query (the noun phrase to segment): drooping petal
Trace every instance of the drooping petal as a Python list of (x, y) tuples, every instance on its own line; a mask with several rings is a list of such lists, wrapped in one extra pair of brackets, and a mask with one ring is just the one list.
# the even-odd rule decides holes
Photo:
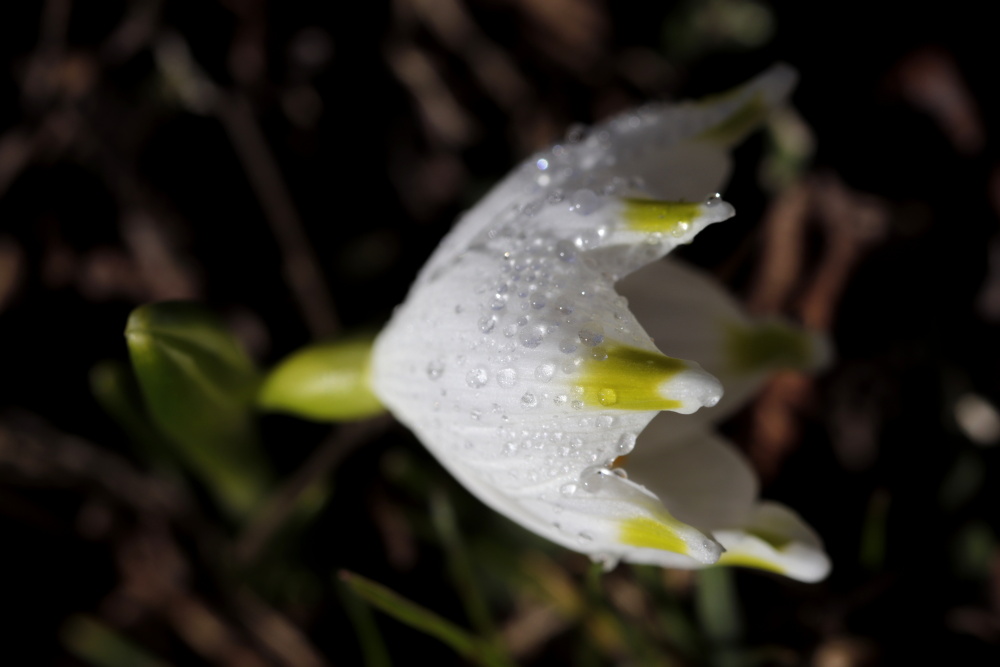
[(730, 443), (705, 428), (677, 436), (671, 427), (673, 420), (664, 420), (660, 414), (645, 429), (626, 464), (632, 480), (643, 485), (658, 496), (670, 512), (679, 519), (707, 532), (746, 525), (753, 511), (759, 489), (756, 475), (743, 455)]
[[(631, 450), (639, 433), (659, 410), (689, 413), (718, 402), (722, 387), (695, 363), (662, 355), (614, 289), (614, 281), (691, 239), (705, 226), (732, 216), (732, 207), (711, 194), (726, 176), (726, 147), (787, 93), (794, 75), (780, 66), (714, 103), (652, 107), (620, 116), (598, 126), (581, 142), (556, 146), (529, 159), (461, 220), (428, 262), (408, 296), (375, 342), (371, 370), (372, 388), (382, 401), (473, 494), (510, 518), (560, 544), (610, 562), (618, 559), (691, 567), (716, 562), (722, 550), (712, 538), (673, 517), (651, 492), (611, 471), (613, 460)], [(687, 158), (672, 162), (672, 150)]]
[(721, 422), (738, 410), (758, 391), (765, 380), (778, 370), (817, 371), (827, 364), (831, 356), (830, 345), (826, 337), (818, 332), (811, 332), (774, 318), (752, 319), (719, 283), (703, 272), (672, 257), (647, 265), (617, 283), (616, 290), (627, 298), (631, 309), (643, 323), (659, 348), (668, 354), (695, 359), (709, 372), (718, 377), (725, 388), (725, 396), (713, 410), (700, 414), (696, 418), (670, 420), (671, 428), (681, 431), (702, 427), (705, 421)]
[[(725, 549), (717, 564), (749, 567), (776, 572), (801, 581), (819, 581), (829, 572), (829, 561), (815, 532), (796, 514), (780, 504), (757, 500), (758, 485), (755, 473), (741, 453), (730, 443), (708, 430), (692, 431), (678, 437), (672, 433), (671, 420), (663, 420), (661, 415), (650, 423), (627, 462), (632, 479), (659, 497), (669, 512), (678, 519), (714, 537)], [(683, 562), (674, 567), (686, 567)]]
[(831, 565), (820, 540), (813, 530), (795, 513), (785, 506), (771, 502), (758, 503), (747, 525), (741, 530), (715, 531), (714, 536), (727, 548), (717, 564), (749, 567), (771, 571), (803, 582), (814, 582), (822, 580), (828, 575)]

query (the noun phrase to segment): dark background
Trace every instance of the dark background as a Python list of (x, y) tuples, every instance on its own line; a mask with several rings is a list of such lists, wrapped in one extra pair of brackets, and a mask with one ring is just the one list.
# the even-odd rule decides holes
[[(362, 652), (336, 572), (345, 568), (377, 580), (463, 626), (469, 626), (446, 566), (447, 552), (426, 516), (429, 489), (447, 490), (492, 617), (527, 664), (725, 664), (901, 665), (916, 659), (994, 665), (1000, 655), (1000, 576), (997, 433), (989, 429), (1000, 394), (1000, 284), (997, 57), (993, 24), (971, 3), (951, 2), (921, 13), (910, 3), (758, 2), (650, 3), (585, 0), (399, 0), (393, 3), (230, 0), (188, 2), (51, 0), (3, 3), (0, 13), (0, 421), (0, 604), (4, 613), (0, 662), (29, 654), (31, 664), (121, 664), (98, 636), (172, 664), (359, 664)], [(708, 230), (683, 254), (721, 277), (757, 313), (780, 313), (831, 333), (837, 362), (819, 378), (783, 375), (725, 429), (746, 451), (764, 479), (764, 494), (793, 506), (822, 534), (835, 567), (827, 581), (810, 587), (753, 572), (735, 572), (740, 631), (718, 634), (698, 601), (696, 576), (627, 567), (588, 585), (586, 559), (541, 543), (480, 506), (445, 475), (404, 429), (383, 423), (357, 433), (269, 415), (260, 421), (267, 453), (280, 479), (291, 479), (318, 450), (337, 452), (308, 479), (329, 489), (325, 503), (302, 524), (285, 525), (251, 565), (236, 566), (228, 555), (240, 532), (185, 473), (160, 471), (92, 397), (89, 376), (96, 363), (127, 357), (122, 333), (129, 311), (144, 302), (182, 298), (209, 303), (265, 367), (315, 338), (381, 326), (453, 219), (526, 154), (561, 138), (572, 123), (590, 123), (647, 100), (694, 97), (735, 86), (778, 60), (792, 64), (802, 75), (793, 102), (803, 124), (787, 119), (737, 149), (735, 178), (725, 193), (740, 215)], [(378, 615), (382, 641), (398, 665), (419, 651), (448, 665), (462, 661), (436, 641)], [(541, 576), (525, 554), (542, 553), (591, 606), (573, 612), (517, 583)], [(562, 621), (535, 640), (516, 634), (530, 607)], [(632, 625), (646, 638), (617, 644), (593, 638), (600, 613), (626, 638)], [(774, 137), (804, 129), (813, 137), (777, 151)], [(760, 167), (785, 160), (779, 177)]]

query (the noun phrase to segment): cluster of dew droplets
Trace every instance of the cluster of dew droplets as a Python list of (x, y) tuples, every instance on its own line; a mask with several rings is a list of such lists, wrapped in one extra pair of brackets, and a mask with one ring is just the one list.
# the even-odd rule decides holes
[[(639, 113), (593, 134), (578, 126), (570, 130), (565, 141), (523, 165), (520, 175), (530, 185), (516, 201), (497, 208), (489, 226), (474, 233), (453, 262), (442, 261), (433, 278), (448, 286), (442, 293), (454, 299), (456, 274), (462, 277), (465, 294), (458, 302), (435, 304), (436, 295), (427, 295), (428, 311), (439, 306), (451, 321), (439, 319), (436, 325), (462, 327), (461, 343), (442, 337), (424, 366), (415, 369), (433, 384), (416, 389), (435, 406), (412, 420), (448, 424), (443, 414), (436, 422), (429, 415), (450, 406), (468, 431), (452, 446), (466, 467), (477, 470), (484, 480), (509, 491), (551, 482), (553, 495), (548, 498), (556, 508), (577, 494), (598, 494), (625, 475), (616, 461), (630, 452), (645, 421), (633, 413), (615, 409), (621, 399), (612, 387), (601, 388), (595, 396), (600, 405), (585, 405), (585, 391), (578, 379), (587, 363), (607, 361), (610, 343), (641, 344), (641, 331), (635, 331), (624, 299), (613, 292), (613, 276), (596, 265), (594, 252), (603, 252), (609, 238), (609, 206), (618, 197), (644, 189), (641, 178), (620, 172), (621, 151), (607, 150), (615, 135), (630, 132), (645, 122)], [(566, 234), (540, 217), (554, 213), (570, 219)], [(436, 436), (429, 428), (421, 438), (430, 442)]]
[[(602, 209), (611, 197), (627, 186), (617, 175), (607, 183), (594, 183), (567, 193), (556, 187), (544, 189), (544, 196), (505, 210), (500, 217), (503, 223), (489, 231), (488, 240), (476, 248), (478, 262), (493, 262), (496, 269), (491, 278), (472, 286), (479, 317), (471, 318), (478, 340), (473, 346), (478, 353), (486, 352), (490, 361), (464, 370), (465, 390), (487, 402), (500, 390), (507, 399), (500, 411), (477, 407), (466, 413), (479, 425), (498, 424), (496, 436), (500, 455), (510, 466), (506, 476), (496, 480), (514, 485), (560, 478), (576, 479), (580, 469), (609, 471), (615, 458), (629, 453), (636, 435), (616, 428), (616, 415), (585, 410), (583, 387), (572, 382), (586, 359), (607, 360), (606, 339), (630, 332), (620, 311), (627, 312), (624, 300), (613, 292), (612, 284), (589, 260), (586, 253), (601, 246), (608, 234), (600, 216), (593, 216), (594, 225), (583, 225), (567, 238), (529, 233), (533, 218), (547, 205), (587, 218)], [(565, 150), (558, 147), (534, 162), (543, 184), (557, 176)], [(596, 492), (600, 484), (594, 480), (564, 483), (560, 489), (563, 495), (579, 491)], [(612, 408), (619, 400), (614, 390), (606, 387), (597, 396), (602, 406)], [(602, 446), (593, 446), (594, 432), (601, 434)]]

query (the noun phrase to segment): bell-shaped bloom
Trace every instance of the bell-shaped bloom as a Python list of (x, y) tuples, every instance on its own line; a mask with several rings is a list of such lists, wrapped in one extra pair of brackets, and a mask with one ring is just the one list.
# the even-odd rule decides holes
[[(691, 240), (707, 225), (732, 217), (734, 209), (715, 194), (729, 173), (728, 148), (756, 126), (769, 109), (783, 101), (795, 79), (789, 68), (775, 67), (739, 89), (706, 102), (641, 108), (596, 126), (585, 136), (553, 147), (528, 159), (462, 218), (434, 253), (373, 347), (370, 372), (372, 390), (466, 488), (492, 508), (546, 538), (609, 564), (620, 561), (692, 568), (723, 562), (766, 567), (811, 580), (818, 570), (802, 571), (787, 566), (802, 550), (823, 555), (811, 531), (789, 511), (757, 502), (753, 473), (731, 449), (712, 438), (706, 420), (690, 413), (719, 403), (725, 382), (735, 380), (738, 393), (750, 392), (772, 363), (810, 366), (818, 355), (808, 338), (787, 327), (774, 335), (761, 335), (762, 325), (749, 322), (716, 288), (682, 276), (662, 290), (661, 318), (637, 319), (615, 282)], [(693, 420), (682, 429), (667, 428), (662, 446), (649, 446), (650, 465), (637, 473), (633, 448), (650, 421), (661, 411), (673, 411), (674, 423)], [(713, 364), (733, 349), (732, 365), (716, 364), (722, 383), (697, 363), (702, 352)], [(802, 346), (804, 354), (756, 349), (776, 338)], [(732, 317), (716, 322), (713, 309)]]

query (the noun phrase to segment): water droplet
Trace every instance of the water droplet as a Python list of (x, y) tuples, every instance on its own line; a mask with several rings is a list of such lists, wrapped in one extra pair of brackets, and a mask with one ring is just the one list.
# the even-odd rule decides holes
[(598, 428), (609, 428), (614, 425), (614, 417), (607, 415), (599, 415), (595, 420), (595, 426)]
[(521, 344), (525, 347), (531, 349), (537, 348), (542, 343), (544, 335), (544, 327), (537, 325), (527, 328), (521, 332), (520, 339)]
[(582, 410), (584, 406), (583, 402), (578, 400), (571, 402), (571, 407), (576, 410)]
[(558, 395), (553, 398), (554, 404), (558, 406), (564, 405), (568, 400), (566, 395)]
[(606, 468), (600, 467), (591, 467), (586, 469), (581, 473), (580, 482), (583, 489), (589, 493), (597, 493), (604, 485), (607, 477), (610, 473)]
[(482, 413), (479, 409), (474, 409), (470, 412), (470, 416), (473, 420), (478, 421), (480, 420)]
[(636, 435), (631, 433), (623, 433), (618, 440), (615, 447), (615, 452), (620, 456), (630, 453), (634, 448), (636, 441)]
[(480, 318), (478, 324), (479, 328), (482, 333), (490, 333), (494, 328), (497, 320), (493, 317), (485, 317)]
[(608, 359), (608, 353), (606, 349), (602, 346), (592, 348), (591, 357), (596, 360), (601, 361)]
[(497, 296), (491, 301), (490, 305), (491, 309), (496, 311), (501, 310), (506, 307), (506, 301), (503, 297)]
[(431, 361), (426, 368), (426, 372), (430, 380), (436, 380), (440, 378), (444, 371), (444, 364), (438, 361)]
[(549, 165), (548, 159), (541, 158), (536, 161), (536, 167), (540, 170), (544, 171), (544, 170), (548, 169)]
[(560, 341), (559, 347), (560, 351), (567, 354), (571, 354), (577, 350), (577, 344), (571, 339), (567, 338)]
[(581, 328), (578, 333), (578, 337), (583, 344), (589, 347), (594, 347), (601, 344), (604, 340), (604, 331), (600, 324), (592, 323)]
[(537, 404), (537, 400), (534, 394), (530, 393), (525, 393), (521, 398), (521, 402), (522, 406), (529, 408), (535, 407)]
[(537, 297), (531, 300), (531, 305), (532, 309), (539, 310), (543, 309), (545, 307), (546, 303), (544, 299), (545, 298)]
[(602, 203), (598, 195), (591, 190), (587, 189), (580, 189), (573, 193), (570, 199), (569, 210), (583, 216), (589, 215), (599, 209)]
[(722, 200), (720, 193), (714, 193), (706, 198), (704, 205), (707, 207), (712, 207), (718, 205)]
[(513, 368), (504, 368), (498, 372), (496, 378), (498, 384), (502, 387), (508, 388), (514, 386), (517, 382), (517, 371)]
[(488, 380), (488, 373), (486, 369), (479, 367), (481, 368), (476, 368), (469, 371), (466, 376), (466, 382), (469, 387), (474, 388), (478, 388), (484, 386)]
[(563, 201), (565, 196), (562, 190), (556, 189), (550, 193), (547, 199), (549, 204), (557, 204)]
[(572, 483), (568, 483), (560, 486), (560, 493), (565, 496), (570, 496), (574, 495), (578, 488), (576, 484)]
[(569, 315), (573, 313), (573, 309), (570, 305), (561, 304), (557, 306), (558, 312), (563, 315)]
[(610, 387), (605, 387), (598, 392), (597, 393), (597, 400), (601, 402), (601, 405), (610, 407), (611, 406), (618, 402), (618, 392)]
[(535, 371), (535, 378), (543, 382), (547, 382), (551, 380), (555, 372), (555, 368), (553, 364), (548, 363), (546, 364), (542, 364), (537, 367)]
[(503, 455), (509, 456), (514, 455), (518, 449), (518, 445), (514, 442), (507, 442), (504, 446), (503, 451)]
[(574, 262), (577, 257), (577, 250), (572, 242), (565, 240), (561, 240), (555, 245), (556, 254), (560, 260), (567, 262)]
[(592, 542), (594, 539), (592, 535), (586, 532), (581, 532), (577, 535), (581, 543), (585, 543)]

